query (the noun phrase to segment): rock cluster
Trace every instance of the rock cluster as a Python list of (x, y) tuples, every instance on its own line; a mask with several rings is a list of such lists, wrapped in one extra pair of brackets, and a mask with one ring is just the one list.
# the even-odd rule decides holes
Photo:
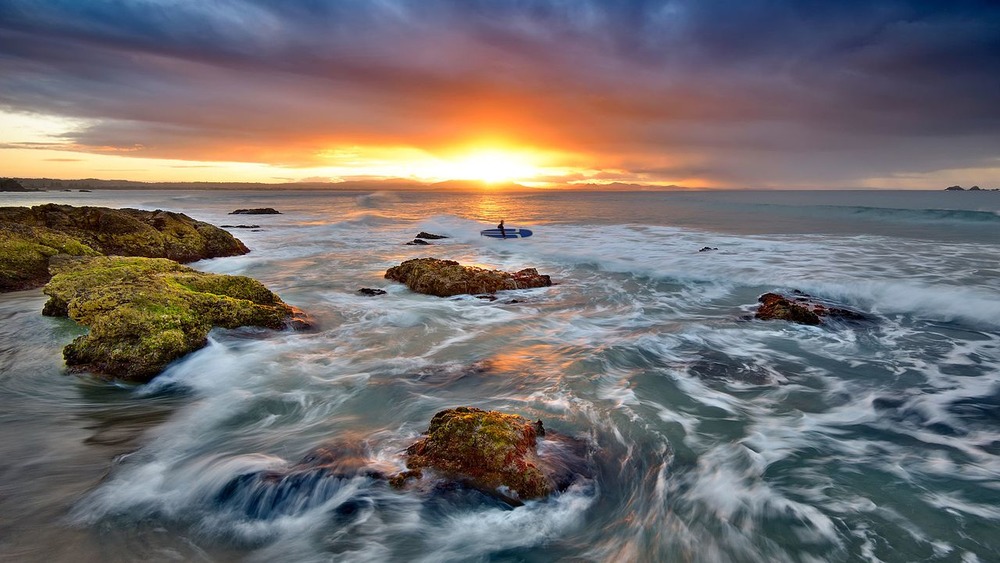
[[(371, 456), (365, 443), (356, 437), (340, 437), (313, 450), (297, 463), (278, 469), (249, 472), (230, 479), (215, 496), (216, 502), (242, 512), (252, 519), (266, 519), (302, 512), (327, 502), (332, 496), (342, 493), (347, 482), (361, 478), (431, 495), (463, 488), (477, 490), (513, 506), (560, 491), (593, 474), (588, 442), (544, 431), (541, 421), (532, 422), (520, 416), (470, 407), (458, 407), (441, 411), (434, 415), (426, 435), (404, 451), (407, 470), (393, 475), (395, 464)], [(350, 499), (334, 511), (351, 513), (355, 499)], [(537, 447), (543, 439), (546, 443), (544, 448)]]
[(0, 207), (0, 292), (40, 287), (49, 279), (49, 258), (61, 254), (76, 256), (113, 255), (165, 258), (184, 263), (206, 258), (241, 255), (250, 252), (243, 243), (224, 230), (179, 213), (163, 211), (147, 211), (47, 204), (33, 207)]
[(552, 285), (550, 276), (538, 274), (536, 269), (530, 268), (511, 273), (461, 265), (455, 261), (432, 258), (419, 258), (405, 261), (399, 265), (388, 269), (385, 275), (386, 279), (402, 282), (415, 292), (442, 297), (464, 294), (486, 294), (504, 290), (547, 287)]
[(97, 257), (63, 257), (52, 262), (53, 277), (44, 291), (50, 297), (42, 313), (49, 316), (67, 316), (90, 329), (89, 333), (79, 337), (63, 349), (67, 366), (133, 382), (145, 382), (157, 375), (171, 362), (206, 345), (208, 332), (214, 327), (233, 328), (244, 326), (255, 326), (275, 329), (304, 324), (297, 311), (257, 281), (247, 277), (202, 273), (167, 259), (101, 256)]

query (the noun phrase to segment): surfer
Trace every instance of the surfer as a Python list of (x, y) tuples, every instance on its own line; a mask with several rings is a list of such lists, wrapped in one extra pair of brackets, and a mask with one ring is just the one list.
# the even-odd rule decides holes
[(501, 220), (497, 227), (500, 231), (502, 238), (506, 239), (506, 234), (504, 228), (504, 221), (502, 218)]

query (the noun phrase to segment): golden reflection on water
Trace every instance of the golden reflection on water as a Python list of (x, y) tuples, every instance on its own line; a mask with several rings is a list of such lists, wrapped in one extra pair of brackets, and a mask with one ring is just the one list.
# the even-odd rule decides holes
[(476, 219), (491, 223), (493, 227), (501, 220), (506, 221), (516, 219), (519, 213), (520, 206), (515, 203), (509, 195), (494, 193), (484, 193), (471, 204)]
[(573, 361), (567, 359), (565, 351), (551, 345), (540, 344), (519, 348), (515, 351), (504, 351), (491, 355), (485, 363), (491, 371), (517, 375), (525, 375), (551, 370), (561, 370)]

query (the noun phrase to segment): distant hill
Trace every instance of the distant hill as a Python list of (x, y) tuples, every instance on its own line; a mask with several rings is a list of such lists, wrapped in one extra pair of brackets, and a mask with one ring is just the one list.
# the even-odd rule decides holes
[(513, 182), (491, 183), (475, 180), (453, 180), (431, 183), (426, 183), (402, 178), (349, 180), (337, 182), (285, 182), (281, 183), (245, 182), (145, 182), (128, 180), (82, 179), (18, 178), (10, 180), (24, 189), (7, 191), (44, 191), (120, 190), (318, 190), (365, 191), (389, 190), (394, 191), (481, 191), (485, 190), (510, 192), (541, 190), (631, 191), (676, 190), (692, 189), (681, 186), (671, 185), (665, 186), (616, 182), (607, 184), (585, 183), (556, 185), (537, 188)]
[(23, 192), (38, 191), (31, 189), (25, 188), (23, 184), (17, 180), (12, 178), (0, 178), (0, 192)]

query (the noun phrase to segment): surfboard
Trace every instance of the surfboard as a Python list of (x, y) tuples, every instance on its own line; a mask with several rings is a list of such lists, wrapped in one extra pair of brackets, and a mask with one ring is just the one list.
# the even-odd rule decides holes
[(481, 236), (491, 237), (492, 238), (525, 238), (532, 235), (532, 231), (525, 228), (503, 228), (503, 234), (501, 234), (501, 230), (497, 228), (487, 229), (480, 231)]

